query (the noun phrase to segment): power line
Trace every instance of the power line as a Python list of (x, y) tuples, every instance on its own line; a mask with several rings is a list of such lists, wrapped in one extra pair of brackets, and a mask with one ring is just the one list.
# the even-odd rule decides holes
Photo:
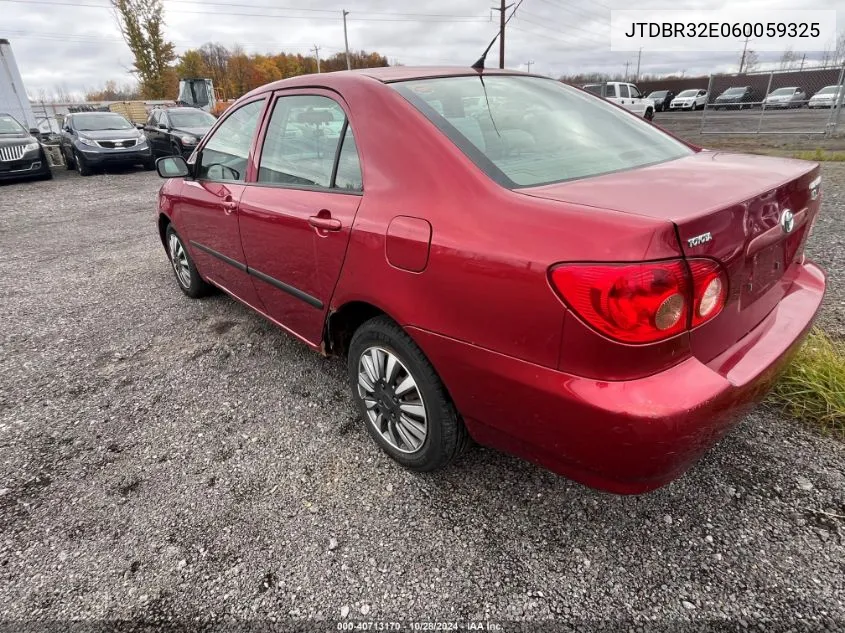
[[(456, 16), (440, 17), (444, 14), (433, 14), (429, 16), (422, 14), (415, 14), (421, 17), (414, 18), (402, 17), (389, 18), (373, 17), (361, 17), (351, 18), (355, 21), (378, 22), (415, 22), (419, 23), (436, 22), (454, 22), (469, 23), (476, 22), (480, 23), (489, 21), (485, 16)], [(321, 16), (286, 15), (261, 13), (226, 12), (221, 11), (209, 12), (167, 8), (170, 12), (189, 15), (247, 17), (254, 17), (276, 19), (328, 20), (337, 21), (343, 19), (339, 17)], [(33, 5), (43, 5), (78, 8), (94, 8), (111, 10), (111, 6), (77, 2), (59, 2), (51, 0), (0, 0), (0, 2)]]

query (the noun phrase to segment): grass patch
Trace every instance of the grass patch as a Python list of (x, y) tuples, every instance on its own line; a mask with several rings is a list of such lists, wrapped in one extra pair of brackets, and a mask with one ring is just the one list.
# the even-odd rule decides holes
[(814, 151), (806, 150), (792, 153), (792, 157), (805, 160), (818, 161), (841, 162), (845, 162), (845, 151), (832, 151), (818, 148)]
[(845, 439), (845, 344), (840, 341), (835, 341), (816, 327), (810, 334), (786, 371), (775, 385), (769, 399), (777, 406), (812, 425)]

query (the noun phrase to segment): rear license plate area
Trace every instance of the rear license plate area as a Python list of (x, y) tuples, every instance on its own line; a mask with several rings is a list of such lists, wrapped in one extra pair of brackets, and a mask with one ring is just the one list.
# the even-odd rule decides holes
[(754, 254), (751, 264), (751, 275), (743, 294), (745, 304), (751, 303), (765, 293), (780, 280), (784, 273), (784, 245), (782, 241)]

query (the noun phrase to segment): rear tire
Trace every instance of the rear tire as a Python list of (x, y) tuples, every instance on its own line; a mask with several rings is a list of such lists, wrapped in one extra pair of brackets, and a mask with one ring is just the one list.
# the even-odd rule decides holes
[(467, 448), (469, 435), (439, 377), (421, 350), (401, 327), (385, 315), (368, 320), (358, 328), (351, 339), (348, 357), (348, 374), (353, 397), (366, 427), (373, 440), (392, 458), (406, 468), (420, 472), (428, 472), (444, 467), (456, 459)]
[(199, 274), (191, 257), (182, 239), (170, 223), (165, 233), (165, 242), (168, 256), (178, 284), (183, 293), (192, 298), (199, 298), (208, 294), (212, 291), (212, 286), (203, 280)]

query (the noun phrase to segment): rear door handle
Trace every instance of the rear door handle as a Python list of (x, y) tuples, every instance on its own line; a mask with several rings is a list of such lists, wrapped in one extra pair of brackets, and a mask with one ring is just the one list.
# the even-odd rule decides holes
[(341, 228), (341, 224), (340, 220), (329, 217), (316, 215), (308, 217), (308, 223), (313, 227), (319, 230), (330, 231), (339, 231)]

